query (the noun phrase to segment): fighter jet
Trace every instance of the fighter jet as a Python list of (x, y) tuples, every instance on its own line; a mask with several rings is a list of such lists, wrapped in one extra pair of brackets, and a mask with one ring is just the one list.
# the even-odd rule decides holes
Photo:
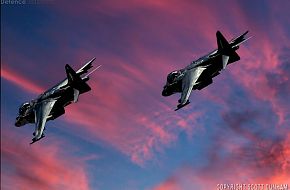
[(183, 69), (174, 71), (168, 74), (166, 84), (163, 89), (162, 94), (164, 96), (169, 96), (176, 93), (181, 93), (181, 97), (178, 101), (177, 109), (176, 107), (175, 111), (176, 111), (189, 104), (189, 98), (192, 90), (200, 90), (208, 86), (213, 82), (213, 78), (220, 74), (220, 71), (225, 69), (227, 65), (240, 60), (240, 58), (236, 51), (242, 43), (251, 38), (251, 37), (246, 38), (247, 31), (243, 34), (233, 39), (228, 42), (221, 32), (217, 30), (216, 35), (218, 48), (206, 55), (194, 61), (189, 65)]
[(65, 113), (65, 107), (73, 102), (77, 102), (80, 94), (86, 93), (91, 90), (90, 86), (86, 83), (89, 79), (89, 75), (99, 68), (100, 66), (97, 67), (88, 73), (89, 69), (93, 68), (92, 62), (96, 59), (94, 58), (91, 60), (78, 70), (76, 72), (66, 63), (65, 67), (67, 78), (48, 90), (38, 96), (37, 98), (30, 101), (22, 104), (19, 109), (19, 114), (16, 119), (15, 126), (18, 127), (24, 126), (26, 124), (31, 123), (35, 123), (35, 130), (31, 144), (36, 142), (45, 137), (44, 133), (46, 121), (53, 120), (57, 118)]

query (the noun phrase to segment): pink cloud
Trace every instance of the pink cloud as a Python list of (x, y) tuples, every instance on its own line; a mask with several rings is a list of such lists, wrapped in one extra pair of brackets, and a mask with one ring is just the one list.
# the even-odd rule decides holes
[[(120, 36), (114, 44), (118, 47), (120, 41), (126, 44), (122, 49), (128, 54), (124, 57), (102, 52), (97, 55), (97, 62), (105, 65), (89, 82), (93, 90), (89, 93), (80, 97), (80, 102), (76, 105), (69, 106), (64, 117), (67, 122), (77, 123), (81, 125), (80, 129), (76, 129), (84, 137), (93, 142), (96, 138), (105, 142), (128, 156), (136, 163), (143, 164), (144, 160), (152, 159), (155, 151), (161, 152), (162, 148), (169, 145), (177, 139), (177, 134), (184, 129), (191, 135), (202, 122), (195, 121), (204, 114), (204, 110), (195, 111), (187, 115), (186, 121), (183, 116), (171, 112), (177, 101), (173, 98), (166, 99), (160, 96), (161, 88), (159, 81), (165, 80), (166, 73), (183, 66), (199, 56), (201, 52), (196, 53), (194, 58), (190, 56), (195, 50), (188, 50), (188, 43), (193, 48), (198, 47), (196, 51), (210, 50), (216, 47), (215, 35), (216, 29), (222, 29), (226, 36), (233, 33), (231, 29), (239, 31), (249, 26), (256, 29), (236, 3), (230, 3), (232, 9), (227, 9), (227, 13), (232, 18), (225, 18), (214, 5), (203, 2), (191, 4), (187, 2), (172, 1), (167, 3), (152, 1), (137, 1), (113, 2), (103, 1), (92, 5), (84, 4), (77, 8), (69, 4), (65, 4), (65, 11), (61, 3), (53, 8), (72, 16), (78, 13), (88, 18), (95, 19), (91, 12), (100, 12), (113, 18), (117, 18), (129, 12), (133, 15), (132, 22)], [(279, 123), (285, 123), (286, 111), (281, 105), (277, 98), (277, 91), (270, 86), (264, 74), (276, 69), (279, 65), (276, 54), (269, 39), (258, 30), (254, 38), (247, 42), (251, 48), (243, 45), (239, 51), (242, 59), (238, 64), (243, 66), (229, 67), (231, 75), (226, 78), (235, 81), (250, 94), (262, 101), (269, 101), (279, 118)], [(196, 96), (197, 100), (205, 100), (218, 103), (225, 109), (230, 109), (227, 105), (227, 101), (232, 90), (229, 86), (224, 85), (201, 92), (202, 97)], [(99, 51), (89, 39), (78, 43), (83, 47), (89, 47), (87, 51), (83, 50), (76, 51), (77, 58), (94, 54)], [(38, 92), (40, 88), (34, 87), (30, 81), (20, 84), (19, 78), (7, 78), (10, 75), (16, 76), (10, 71), (6, 74), (7, 80)], [(51, 38), (60, 43), (61, 48), (67, 51), (67, 39), (63, 40), (52, 34)], [(170, 49), (155, 51), (154, 47), (162, 44)], [(144, 38), (142, 31), (147, 31), (149, 39)], [(151, 14), (144, 14), (140, 9), (147, 9)], [(231, 21), (239, 24), (240, 27), (229, 25)], [(216, 96), (216, 90), (223, 94), (223, 96)], [(264, 38), (257, 40), (259, 35)], [(131, 59), (125, 59), (129, 55)], [(150, 46), (145, 45), (150, 42)]]
[[(176, 190), (183, 189), (181, 190), (199, 189), (203, 190), (212, 189), (216, 189), (218, 184), (289, 184), (290, 182), (290, 176), (289, 172), (290, 166), (289, 154), (290, 148), (289, 144), (290, 136), (288, 135), (282, 142), (269, 142), (269, 140), (256, 139), (257, 141), (250, 145), (245, 147), (241, 146), (236, 146), (233, 150), (233, 147), (230, 148), (231, 152), (229, 156), (224, 158), (219, 156), (214, 153), (210, 162), (206, 167), (198, 168), (194, 168), (187, 164), (186, 164), (178, 169), (169, 177), (152, 188), (155, 190), (164, 190), (162, 189)], [(216, 146), (218, 152), (222, 148), (229, 149), (228, 142), (220, 143)], [(216, 152), (213, 147), (211, 151)]]
[(1, 68), (1, 78), (5, 79), (11, 82), (27, 91), (37, 94), (42, 92), (44, 91), (43, 88), (32, 82), (23, 77), (18, 73), (11, 71), (6, 67), (5, 68), (4, 65)]
[[(270, 85), (272, 81), (282, 84), (287, 82), (289, 79), (287, 72), (289, 72), (281, 69), (282, 64), (284, 64), (279, 58), (280, 51), (277, 51), (278, 47), (274, 44), (267, 38), (256, 38), (251, 41), (256, 41), (251, 48), (244, 49), (243, 53), (246, 58), (243, 61), (243, 65), (241, 70), (240, 67), (233, 68), (231, 73), (233, 78), (237, 78), (236, 81), (244, 87), (248, 94), (250, 94), (262, 101), (266, 101), (270, 103), (272, 107), (274, 112), (278, 116), (278, 121), (277, 126), (285, 125), (287, 113), (289, 114), (289, 109), (283, 105), (289, 104), (279, 98), (279, 90), (277, 86)], [(274, 81), (278, 78), (269, 78), (268, 74), (279, 76), (279, 81)], [(285, 85), (285, 89), (288, 94), (290, 93), (290, 89)], [(256, 50), (260, 50), (259, 52)]]
[(179, 184), (178, 179), (175, 178), (175, 177), (171, 177), (169, 178), (162, 183), (155, 187), (154, 186), (154, 190), (183, 190), (181, 185)]
[(60, 190), (64, 189), (81, 190), (90, 190), (87, 173), (85, 169), (85, 162), (64, 154), (61, 148), (63, 143), (55, 143), (43, 146), (37, 144), (30, 146), (22, 140), (19, 140), (20, 136), (12, 132), (5, 130), (1, 140), (1, 188), (15, 190), (21, 189), (26, 190), (35, 189), (52, 190), (50, 189)]
[[(166, 105), (151, 97), (151, 94), (148, 94), (149, 99), (137, 99), (140, 93), (146, 93), (146, 88), (150, 88), (153, 83), (143, 74), (137, 69), (129, 66), (124, 63), (120, 62), (119, 67), (122, 72), (116, 71), (108, 71), (104, 69), (102, 72), (98, 72), (89, 82), (93, 90), (87, 94), (81, 96), (78, 104), (68, 106), (64, 118), (67, 122), (71, 122), (75, 124), (82, 125), (80, 128), (70, 129), (73, 133), (79, 134), (81, 137), (94, 142), (96, 138), (105, 142), (130, 157), (133, 162), (143, 166), (145, 160), (153, 159), (155, 151), (162, 152), (163, 146), (167, 146), (176, 140), (176, 128), (171, 125), (174, 124), (166, 119), (166, 113), (160, 114), (160, 110), (153, 110), (159, 106), (169, 111), (165, 112), (173, 112)], [(11, 82), (22, 87), (26, 90), (33, 90), (34, 93), (43, 87), (36, 88), (34, 84), (21, 75), (17, 75), (17, 78), (6, 78)], [(153, 114), (146, 114), (138, 109), (141, 107), (149, 112), (153, 111)], [(15, 74), (8, 69), (7, 70), (11, 72), (6, 72), (4, 76), (15, 76)], [(179, 121), (176, 126), (181, 126), (182, 131), (185, 127)], [(143, 105), (144, 101), (148, 101), (148, 105), (152, 103), (153, 107), (151, 106)], [(128, 80), (127, 75), (137, 79), (135, 80)], [(18, 81), (20, 79), (27, 82), (23, 83)], [(105, 93), (99, 89), (106, 89)], [(109, 79), (105, 78), (110, 75)], [(182, 118), (177, 117), (178, 120)], [(156, 120), (157, 117), (161, 118)]]

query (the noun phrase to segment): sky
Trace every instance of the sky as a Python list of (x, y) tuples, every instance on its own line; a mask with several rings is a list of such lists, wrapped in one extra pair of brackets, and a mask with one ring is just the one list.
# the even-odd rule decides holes
[[(290, 1), (284, 0), (271, 1), (267, 0), (221, 0), (217, 1), (203, 0), (177, 0), (159, 1), (125, 0), (121, 1), (107, 0), (92, 1), (39, 0), (17, 5), (11, 4), (1, 4), (1, 189), (6, 190), (61, 190), (65, 189), (78, 190), (199, 190), (217, 189), (217, 184), (287, 184), (290, 188), (290, 58)], [(80, 96), (78, 103), (67, 106), (65, 115), (55, 120), (47, 122), (46, 137), (33, 145), (29, 145), (35, 125), (31, 124), (19, 128), (13, 127), (19, 106), (24, 102), (31, 100), (66, 77), (64, 67), (66, 63), (77, 69), (94, 57), (96, 65), (103, 65), (91, 77), (88, 83), (93, 90)], [(215, 34), (217, 30), (221, 31), (228, 40), (249, 30), (249, 36), (254, 36), (237, 50), (242, 60), (230, 65), (215, 78), (213, 84), (200, 91), (193, 91), (190, 98), (191, 104), (174, 113), (180, 94), (162, 98), (161, 93), (168, 73), (186, 66), (191, 62), (217, 48)]]

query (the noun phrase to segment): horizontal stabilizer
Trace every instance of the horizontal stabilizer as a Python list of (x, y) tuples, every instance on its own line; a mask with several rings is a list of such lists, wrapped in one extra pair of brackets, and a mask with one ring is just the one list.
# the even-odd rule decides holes
[(222, 55), (223, 69), (225, 69), (228, 63), (229, 58), (230, 57), (226, 55)]
[(232, 47), (219, 30), (216, 34), (217, 39), (218, 51), (222, 56), (222, 66), (224, 70), (229, 62), (233, 62), (239, 60), (240, 58), (239, 56)]
[(230, 63), (240, 60), (240, 56), (234, 51), (233, 52), (230, 56), (229, 58), (229, 62), (232, 62)]
[(80, 77), (67, 63), (65, 67), (66, 70), (68, 82), (68, 85), (75, 89), (77, 89), (79, 92), (74, 91), (74, 94), (78, 94), (86, 92), (91, 90), (91, 89), (88, 84), (84, 81)]
[(79, 90), (74, 88), (73, 91), (74, 89), (74, 100), (72, 101), (77, 102), (78, 100), (78, 99), (80, 92)]

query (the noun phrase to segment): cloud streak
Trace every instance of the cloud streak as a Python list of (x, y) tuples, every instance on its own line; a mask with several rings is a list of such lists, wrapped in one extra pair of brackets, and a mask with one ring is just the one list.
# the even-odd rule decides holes
[(31, 93), (38, 94), (44, 91), (44, 89), (36, 84), (32, 82), (25, 78), (26, 77), (21, 76), (21, 74), (11, 71), (6, 67), (2, 67), (1, 70), (1, 78), (2, 78), (10, 82), (11, 82), (17, 86), (20, 87), (25, 90)]
[(41, 145), (30, 146), (22, 140), (18, 141), (15, 139), (21, 139), (19, 135), (10, 133), (5, 129), (5, 136), (2, 136), (1, 153), (1, 177), (2, 179), (1, 188), (14, 190), (19, 189), (27, 190), (30, 189), (40, 189), (47, 190), (54, 189), (58, 190), (65, 189), (71, 189), (90, 190), (89, 185), (87, 172), (85, 168), (85, 164), (82, 160), (73, 158), (68, 156), (64, 156), (61, 149), (62, 145), (61, 143), (53, 143), (53, 144), (40, 147)]
[[(289, 84), (289, 29), (287, 25), (290, 15), (280, 3), (265, 2), (261, 3), (252, 2), (250, 7), (247, 2), (229, 1), (215, 3), (208, 1), (170, 1), (166, 2), (146, 1), (130, 1), (100, 1), (75, 7), (74, 3), (58, 2), (55, 6), (45, 7), (45, 11), (52, 12), (53, 16), (44, 18), (48, 19), (36, 32), (35, 41), (31, 41), (30, 46), (39, 47), (38, 35), (50, 42), (45, 51), (40, 51), (33, 60), (31, 56), (19, 55), (17, 50), (27, 46), (26, 52), (36, 54), (26, 43), (13, 46), (6, 45), (10, 53), (3, 56), (5, 63), (1, 70), (2, 79), (9, 81), (27, 91), (37, 94), (46, 89), (51, 78), (48, 73), (54, 72), (54, 77), (64, 76), (63, 65), (68, 63), (75, 66), (92, 57), (96, 57), (96, 63), (103, 65), (102, 69), (93, 74), (89, 83), (93, 91), (81, 96), (78, 104), (68, 106), (64, 118), (66, 125), (62, 128), (89, 142), (93, 146), (101, 142), (130, 159), (132, 163), (145, 168), (160, 156), (166, 157), (177, 142), (200, 144), (197, 137), (204, 137), (202, 143), (206, 144), (204, 154), (195, 156), (201, 159), (200, 167), (191, 163), (192, 157), (183, 158), (191, 164), (182, 164), (178, 170), (160, 174), (166, 180), (159, 183), (152, 189), (209, 189), (205, 184), (213, 187), (222, 182), (276, 182), (287, 182), (289, 166), (289, 135), (289, 100), (290, 93)], [(185, 66), (193, 60), (216, 47), (215, 31), (220, 29), (228, 39), (248, 30), (253, 37), (237, 51), (241, 57), (240, 61), (232, 65), (214, 80), (214, 84), (201, 91), (194, 91), (191, 96), (192, 104), (178, 112), (173, 112), (179, 96), (165, 98), (160, 95), (167, 73)], [(39, 184), (46, 182), (45, 187), (53, 187), (53, 179), (46, 181), (41, 177)], [(40, 67), (45, 69), (38, 71), (34, 77), (27, 76), (30, 72)], [(179, 162), (172, 157), (166, 167), (171, 168), (171, 163)], [(186, 142), (181, 138), (183, 132), (189, 137)], [(62, 162), (56, 166), (62, 172)], [(42, 59), (50, 54), (54, 55), (47, 59)], [(23, 60), (21, 68), (16, 64)], [(51, 160), (59, 157), (54, 153)], [(29, 168), (19, 169), (25, 173)], [(41, 158), (32, 158), (39, 162)], [(18, 165), (16, 161), (10, 165)], [(56, 153), (60, 150), (54, 147)], [(42, 23), (46, 20), (38, 19)], [(75, 168), (77, 172), (82, 168)]]

